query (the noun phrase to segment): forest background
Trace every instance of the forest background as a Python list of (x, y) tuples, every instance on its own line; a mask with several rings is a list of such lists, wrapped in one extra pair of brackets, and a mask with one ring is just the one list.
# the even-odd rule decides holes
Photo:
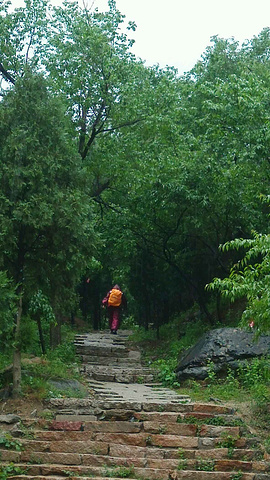
[[(152, 326), (159, 334), (160, 327), (180, 318), (186, 322), (200, 321), (209, 327), (237, 324), (241, 316), (244, 326), (253, 321), (258, 334), (269, 331), (270, 280), (269, 265), (270, 89), (270, 29), (266, 28), (257, 36), (241, 45), (232, 39), (212, 38), (211, 44), (191, 71), (181, 77), (174, 68), (147, 67), (132, 54), (134, 22), (130, 22), (126, 34), (120, 29), (123, 17), (111, 0), (105, 13), (80, 8), (76, 3), (65, 2), (57, 8), (43, 0), (27, 0), (24, 7), (11, 12), (9, 2), (2, 2), (0, 8), (1, 75), (0, 130), (0, 226), (0, 344), (3, 357), (13, 351), (13, 392), (21, 392), (21, 354), (30, 349), (33, 354), (45, 353), (60, 344), (63, 321), (82, 318), (88, 328), (98, 329), (106, 325), (100, 309), (101, 300), (113, 283), (119, 283), (128, 298), (129, 311), (126, 325)], [(231, 301), (236, 301), (238, 310), (230, 310)]]

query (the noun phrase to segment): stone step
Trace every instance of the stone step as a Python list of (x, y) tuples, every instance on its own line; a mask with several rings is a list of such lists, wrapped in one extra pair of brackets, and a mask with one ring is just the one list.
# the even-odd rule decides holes
[(202, 423), (207, 424), (214, 424), (216, 421), (216, 425), (220, 424), (233, 426), (237, 424), (242, 425), (244, 424), (243, 420), (239, 417), (232, 414), (223, 414), (217, 415), (209, 413), (191, 412), (184, 413), (164, 412), (134, 412), (134, 418), (138, 421), (148, 421), (172, 423), (178, 422), (189, 423), (191, 422), (198, 425)]
[(210, 437), (217, 438), (215, 437), (229, 436), (235, 438), (241, 437), (241, 427), (237, 426), (216, 426), (204, 424), (200, 425), (195, 424), (176, 423), (147, 421), (141, 422), (119, 421), (112, 422), (108, 421), (71, 421), (57, 421), (55, 420), (48, 424), (48, 429), (54, 431), (75, 431), (117, 433), (142, 433), (144, 432), (154, 434), (181, 435), (187, 436)]
[(131, 383), (147, 383), (154, 382), (156, 378), (156, 372), (153, 370), (140, 367), (126, 367), (112, 366), (83, 365), (79, 372), (83, 373), (87, 378), (89, 378), (104, 382)]
[(93, 365), (120, 366), (132, 366), (134, 365), (139, 367), (142, 368), (142, 366), (140, 358), (136, 358), (136, 357), (133, 353), (132, 356), (130, 351), (128, 357), (123, 358), (121, 357), (111, 358), (113, 357), (105, 357), (90, 355), (81, 354), (81, 359), (83, 364)]
[[(205, 472), (183, 471), (178, 471), (176, 472), (169, 472), (165, 478), (163, 479), (184, 480), (232, 480), (232, 475), (227, 472), (222, 473), (218, 472)], [(63, 478), (67, 478), (67, 476), (35, 475), (36, 476), (28, 475), (16, 475), (8, 478), (15, 480), (62, 480)], [(269, 480), (269, 475), (261, 475), (245, 474), (245, 473), (241, 476), (241, 480)], [(90, 477), (86, 476), (80, 477), (76, 476), (68, 475), (69, 480), (77, 480), (81, 478), (84, 480), (108, 480), (108, 477)], [(111, 480), (119, 480), (124, 477), (115, 477), (110, 477)], [(128, 480), (134, 480), (130, 477), (125, 477)], [(240, 478), (238, 473), (238, 477), (235, 476), (235, 478)]]
[[(205, 472), (183, 471), (178, 471), (176, 472), (169, 472), (165, 478), (163, 479), (184, 480), (231, 480), (233, 479), (232, 475), (227, 472), (222, 473), (218, 472)], [(67, 478), (67, 476), (35, 475), (36, 476), (28, 475), (12, 475), (9, 479), (16, 480), (63, 480), (63, 478)], [(256, 475), (244, 473), (241, 477), (241, 480), (269, 480), (269, 475)], [(68, 475), (69, 480), (77, 480), (81, 478), (84, 480), (108, 480), (108, 477), (97, 477), (92, 476), (90, 477), (86, 476), (80, 477), (76, 476)], [(113, 477), (111, 475), (110, 480), (119, 480), (124, 477)], [(134, 480), (130, 477), (125, 477), (128, 480)], [(235, 476), (235, 478), (240, 478), (238, 473), (238, 477)]]
[[(72, 478), (72, 474), (75, 478), (86, 477), (84, 476), (103, 478), (138, 478), (163, 480), (168, 478), (175, 479), (210, 480), (232, 480), (232, 474), (239, 473), (239, 470), (217, 471), (212, 471), (209, 466), (209, 471), (176, 469), (170, 468), (158, 468), (138, 467), (134, 466), (127, 460), (125, 466), (114, 466), (110, 467), (105, 465), (98, 467), (89, 465), (85, 466), (79, 465), (67, 465), (63, 466), (56, 464), (31, 464), (27, 465), (27, 479), (34, 476), (45, 477), (54, 476), (67, 477)], [(243, 472), (240, 480), (258, 480), (269, 479), (269, 475), (259, 471), (257, 476), (255, 472)], [(25, 468), (24, 464), (17, 464), (18, 467)], [(14, 478), (14, 476), (8, 478)]]
[(48, 442), (32, 441), (28, 444), (23, 444), (23, 451), (19, 452), (10, 450), (0, 449), (1, 457), (2, 462), (31, 462), (39, 460), (39, 463), (49, 463), (72, 464), (87, 464), (91, 461), (91, 465), (108, 463), (124, 464), (127, 458), (132, 459), (132, 463), (138, 466), (143, 463), (146, 466), (150, 466), (153, 459), (157, 462), (177, 462), (177, 467), (183, 459), (183, 461), (190, 460), (207, 460), (218, 461), (222, 460), (227, 461), (238, 461), (253, 462), (253, 466), (257, 470), (263, 471), (264, 469), (269, 468), (263, 460), (264, 456), (263, 452), (259, 449), (236, 449), (232, 450), (227, 448), (197, 449), (192, 449), (166, 448), (162, 449), (155, 447), (147, 447), (149, 448), (121, 444), (103, 445), (91, 441), (79, 442), (75, 446), (73, 442), (64, 441), (60, 442), (53, 442), (49, 447)]
[[(79, 453), (48, 452), (30, 451), (25, 450), (11, 462), (43, 465), (48, 464), (67, 466), (81, 466), (102, 467), (107, 466), (111, 467), (116, 466), (133, 466), (139, 468), (168, 469), (197, 470), (201, 470), (205, 469), (219, 471), (249, 471), (265, 473), (269, 467), (265, 462), (254, 460), (233, 459), (224, 457), (219, 457), (215, 452), (211, 451), (215, 456), (210, 458), (199, 454), (202, 452), (196, 452), (195, 457), (189, 458), (184, 457), (180, 458), (157, 458), (149, 456), (141, 457), (130, 456), (129, 457), (106, 455)], [(9, 455), (5, 455), (5, 450), (1, 462), (11, 461)]]
[[(176, 395), (171, 397), (171, 400), (162, 395), (162, 392), (156, 392), (149, 387), (145, 387), (139, 384), (135, 384), (135, 390), (130, 388), (130, 385), (125, 385), (121, 387), (121, 390), (118, 390), (119, 394), (123, 396), (122, 400), (93, 398), (76, 399), (70, 398), (53, 398), (49, 400), (48, 405), (49, 407), (54, 409), (58, 414), (69, 414), (76, 415), (81, 414), (86, 415), (90, 414), (95, 415), (100, 414), (104, 411), (109, 410), (116, 410), (143, 411), (147, 412), (160, 410), (165, 411), (182, 413), (183, 412), (193, 411), (193, 406), (189, 406), (189, 397), (187, 396)], [(143, 399), (143, 403), (134, 400), (133, 398)], [(172, 394), (172, 392), (168, 390), (168, 395)], [(115, 388), (119, 385), (121, 384), (115, 384)], [(127, 398), (130, 393), (131, 397)]]
[(123, 358), (128, 357), (130, 358), (129, 354), (130, 352), (128, 348), (126, 346), (122, 345), (105, 345), (100, 344), (102, 345), (91, 345), (93, 346), (82, 345), (76, 346), (76, 354), (80, 355), (97, 356), (114, 358)]
[[(72, 415), (56, 414), (54, 420), (57, 422), (78, 422), (83, 425), (87, 422), (94, 422), (100, 420), (104, 421), (109, 420), (113, 417), (114, 421), (141, 422), (157, 422), (162, 425), (166, 424), (185, 423), (194, 424), (198, 426), (203, 424), (207, 425), (212, 424), (227, 426), (239, 426), (244, 425), (245, 430), (247, 428), (241, 418), (230, 414), (223, 414), (216, 416), (214, 414), (187, 412), (188, 413), (166, 412), (155, 412), (115, 411), (109, 410), (108, 412), (104, 411), (101, 415)], [(24, 418), (18, 417), (18, 421), (24, 426), (28, 428), (38, 427), (41, 428), (48, 428), (48, 421), (44, 419), (28, 417)], [(9, 427), (14, 429), (14, 424)], [(118, 414), (120, 418), (117, 418)]]
[[(125, 366), (121, 365), (95, 365), (83, 364), (83, 372), (87, 374), (96, 373), (98, 372), (117, 375), (118, 374), (122, 374), (126, 373), (130, 375), (142, 376), (143, 377), (149, 375), (154, 375), (158, 372), (154, 369), (146, 367), (142, 367), (142, 366), (137, 364)], [(136, 383), (135, 381), (130, 383)]]
[[(156, 433), (152, 433), (144, 431), (135, 431), (136, 424), (132, 433), (127, 433), (124, 431), (117, 432), (97, 431), (65, 430), (39, 430), (35, 431), (35, 437), (33, 441), (22, 437), (20, 440), (23, 446), (28, 448), (51, 451), (50, 443), (51, 441), (56, 451), (65, 451), (64, 449), (70, 447), (70, 443), (77, 442), (73, 446), (74, 452), (78, 441), (78, 448), (81, 448), (81, 443), (89, 443), (88, 448), (97, 448), (97, 446), (107, 453), (108, 446), (117, 444), (129, 446), (152, 447), (195, 449), (211, 449), (227, 446), (226, 438), (230, 438), (230, 446), (233, 448), (249, 448), (258, 448), (259, 442), (256, 437), (239, 437), (236, 431), (228, 434), (224, 429), (219, 436), (209, 436), (209, 432), (204, 432), (205, 435), (193, 436), (194, 430), (194, 425), (189, 425), (187, 429), (178, 434)], [(133, 423), (128, 429), (133, 429)], [(221, 435), (224, 431), (227, 435)]]

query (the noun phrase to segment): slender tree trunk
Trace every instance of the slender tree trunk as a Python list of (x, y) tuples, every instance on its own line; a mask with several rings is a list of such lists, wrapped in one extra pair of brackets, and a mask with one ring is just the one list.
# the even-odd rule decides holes
[(39, 333), (40, 344), (41, 346), (42, 354), (46, 354), (46, 349), (44, 339), (42, 328), (40, 316), (39, 315), (36, 319)]
[(21, 395), (21, 360), (20, 337), (20, 329), (22, 313), (22, 292), (19, 297), (17, 314), (16, 315), (15, 332), (14, 337), (15, 343), (13, 354), (13, 391), (12, 395), (14, 399)]

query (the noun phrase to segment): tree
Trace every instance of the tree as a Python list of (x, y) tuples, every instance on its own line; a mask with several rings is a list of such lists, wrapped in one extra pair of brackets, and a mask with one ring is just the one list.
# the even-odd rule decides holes
[[(1, 161), (0, 174), (1, 194), (0, 199), (1, 209), (1, 265), (15, 285), (18, 299), (17, 313), (14, 323), (14, 372), (13, 387), (15, 395), (20, 393), (20, 326), (27, 303), (33, 294), (40, 289), (50, 298), (56, 315), (61, 305), (61, 313), (69, 304), (69, 298), (93, 251), (93, 216), (91, 203), (85, 189), (85, 175), (77, 156), (74, 144), (69, 138), (70, 125), (60, 100), (51, 96), (44, 78), (26, 69), (24, 76), (16, 81), (14, 90), (6, 94), (0, 104), (0, 156)], [(68, 294), (66, 302), (64, 294)]]
[(232, 249), (245, 250), (245, 255), (231, 270), (229, 277), (222, 279), (216, 278), (208, 285), (208, 289), (220, 291), (221, 295), (233, 302), (237, 299), (245, 298), (247, 302), (246, 306), (242, 315), (242, 325), (245, 329), (250, 325), (255, 327), (257, 334), (269, 333), (270, 327), (270, 318), (269, 314), (270, 310), (270, 234), (260, 234), (254, 233), (252, 239), (236, 239), (223, 245), (222, 249), (226, 251)]
[[(164, 90), (168, 108), (134, 126), (131, 131), (123, 130), (110, 150), (127, 173), (127, 180), (120, 179), (108, 190), (102, 194), (101, 204), (106, 242), (110, 252), (117, 251), (114, 261), (104, 253), (103, 261), (108, 267), (113, 264), (118, 273), (126, 271), (126, 279), (132, 283), (134, 295), (142, 283), (142, 270), (149, 286), (148, 299), (160, 298), (159, 291), (161, 284), (175, 309), (187, 308), (195, 300), (211, 321), (206, 304), (210, 296), (204, 287), (216, 275), (224, 276), (229, 272), (234, 253), (226, 254), (219, 250), (219, 245), (238, 236), (249, 237), (252, 229), (263, 231), (266, 226), (266, 218), (259, 199), (261, 193), (267, 193), (269, 177), (268, 138), (269, 121), (268, 109), (269, 93), (267, 85), (267, 71), (257, 64), (245, 45), (241, 50), (236, 42), (215, 38), (203, 61), (186, 77), (179, 79), (172, 72), (166, 76), (162, 71)], [(147, 300), (138, 297), (140, 309), (146, 311)], [(118, 258), (124, 259), (125, 266), (117, 267)], [(139, 317), (150, 317), (149, 312)], [(173, 299), (170, 292), (176, 290)], [(252, 74), (249, 69), (252, 61)]]

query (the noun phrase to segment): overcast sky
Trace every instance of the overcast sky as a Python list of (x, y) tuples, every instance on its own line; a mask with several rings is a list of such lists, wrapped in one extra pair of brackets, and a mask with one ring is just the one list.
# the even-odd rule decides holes
[[(167, 65), (177, 67), (180, 74), (191, 69), (209, 44), (211, 36), (216, 35), (225, 38), (233, 37), (241, 43), (246, 39), (250, 39), (254, 36), (259, 34), (264, 27), (270, 26), (270, 0), (128, 0), (116, 0), (118, 9), (126, 16), (126, 20), (136, 21), (137, 31), (131, 33), (136, 42), (133, 48), (135, 55), (146, 61), (147, 65), (159, 64), (162, 68)], [(85, 0), (86, 5), (93, 9), (97, 8), (101, 11), (107, 10), (107, 0)], [(22, 0), (12, 0), (12, 6), (22, 5)], [(52, 3), (60, 3), (60, 0), (52, 0)]]
[[(116, 0), (118, 8), (129, 20), (134, 20), (137, 25), (137, 31), (133, 36), (136, 42), (133, 48), (134, 53), (151, 65), (158, 63), (163, 67), (169, 65), (178, 68), (179, 73), (190, 70), (201, 56), (205, 49), (210, 43), (211, 36), (216, 35), (226, 38), (233, 37), (241, 43), (245, 40), (259, 34), (263, 28), (270, 25), (270, 0), (130, 0)], [(103, 11), (107, 4), (107, 0), (88, 0), (88, 5)]]

